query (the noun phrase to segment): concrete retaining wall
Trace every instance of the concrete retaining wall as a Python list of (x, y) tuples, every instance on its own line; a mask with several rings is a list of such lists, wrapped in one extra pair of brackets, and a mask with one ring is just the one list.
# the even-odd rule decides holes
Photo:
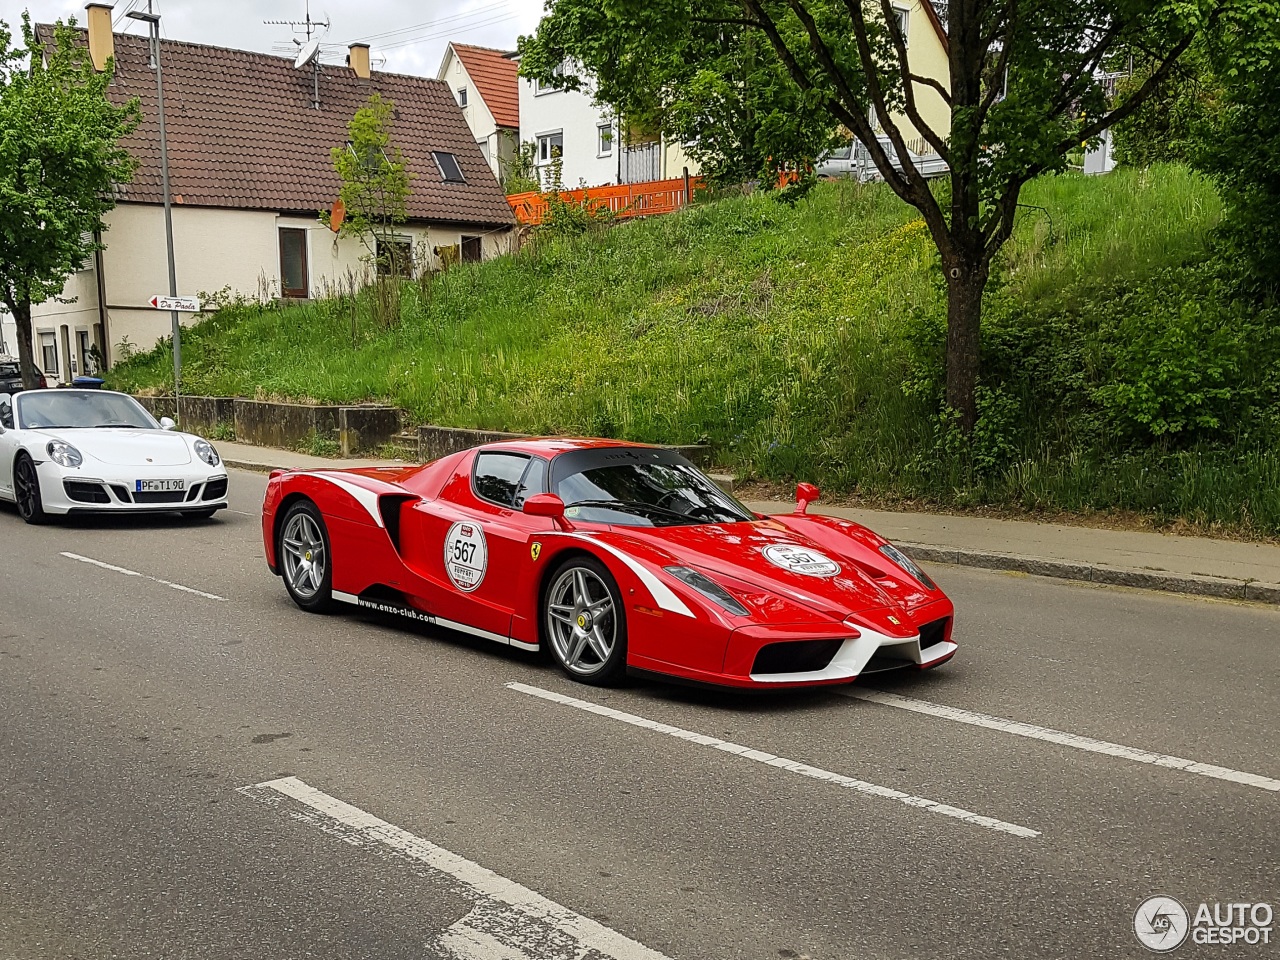
[[(423, 425), (418, 428), (419, 448), (418, 455), (423, 463), (483, 444), (526, 438), (531, 435), (481, 430)], [(699, 466), (709, 466), (712, 462), (712, 448), (708, 445), (675, 445), (669, 447)]]
[(339, 408), (338, 415), (339, 442), (342, 456), (350, 457), (357, 453), (374, 450), (391, 440), (400, 431), (401, 417), (399, 409), (368, 405), (364, 406)]
[(135, 398), (157, 418), (168, 417), (175, 419), (183, 431), (198, 434), (208, 434), (220, 425), (233, 423), (233, 398), (184, 396), (179, 401), (180, 414), (175, 416), (173, 399), (169, 397), (139, 397)]
[(337, 440), (339, 407), (335, 406), (319, 406), (236, 399), (234, 403), (234, 428), (237, 441), (261, 446), (291, 448), (313, 434), (326, 439)]

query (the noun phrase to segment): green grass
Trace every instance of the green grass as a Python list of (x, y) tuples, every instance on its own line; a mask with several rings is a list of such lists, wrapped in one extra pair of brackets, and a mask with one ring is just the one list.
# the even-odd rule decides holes
[[(929, 466), (933, 437), (930, 403), (902, 389), (912, 374), (911, 325), (943, 311), (932, 245), (916, 213), (884, 188), (846, 182), (821, 185), (793, 209), (758, 194), (694, 206), (681, 213), (573, 239), (543, 238), (514, 257), (455, 268), (425, 284), (405, 284), (401, 325), (380, 330), (363, 302), (337, 300), (285, 307), (232, 306), (184, 334), (184, 390), (194, 394), (275, 397), (333, 402), (379, 401), (401, 406), (420, 422), (535, 433), (580, 433), (668, 443), (713, 442), (722, 461), (748, 476), (816, 479), (839, 491), (879, 497), (925, 497), (947, 503), (995, 502), (1077, 510), (1123, 507), (1271, 531), (1280, 529), (1280, 502), (1258, 510), (1254, 481), (1276, 490), (1276, 462), (1173, 461), (1166, 457), (1109, 472), (1088, 455), (1033, 454), (979, 481)], [(1160, 167), (1097, 178), (1069, 175), (1041, 179), (1026, 187), (1017, 229), (1002, 262), (1004, 293), (1038, 311), (1068, 310), (1102, 287), (1139, 283), (1159, 269), (1201, 259), (1222, 210), (1211, 187), (1180, 167)], [(163, 347), (112, 370), (112, 387), (165, 390), (170, 351)], [(1148, 482), (1156, 461), (1161, 483)]]

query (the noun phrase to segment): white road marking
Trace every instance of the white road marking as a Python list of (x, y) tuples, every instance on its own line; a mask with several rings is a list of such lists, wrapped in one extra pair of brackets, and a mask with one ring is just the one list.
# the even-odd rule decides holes
[(380, 846), (456, 881), (455, 892), (473, 903), (472, 910), (429, 944), (423, 955), (441, 955), (461, 960), (575, 960), (589, 956), (601, 960), (670, 960), (666, 956), (460, 856), (321, 791), (292, 776), (241, 788), (237, 792), (254, 799), (274, 804), (280, 795), (295, 800), (321, 816), (313, 821), (304, 813), (296, 816), (356, 846)]
[(881, 691), (866, 689), (840, 691), (844, 696), (1015, 735), (1035, 739), (1085, 751), (1172, 769), (1280, 793), (1280, 780), (1100, 740), (1021, 722), (983, 714)]
[(1006, 822), (926, 798), (916, 796), (891, 788), (860, 780), (737, 744), (554, 692), (516, 682), (505, 684), (509, 689), (587, 712), (617, 720), (634, 726), (719, 750), (807, 777), (851, 789), (864, 794), (898, 801), (907, 805), (1022, 838), (1037, 838), (1041, 832), (1019, 825)]
[(197, 590), (186, 586), (148, 575), (91, 558), (68, 552), (62, 552), (61, 555), (70, 559), (128, 576), (143, 578), (179, 591), (199, 596), (206, 599), (221, 602), (227, 602), (227, 598)]

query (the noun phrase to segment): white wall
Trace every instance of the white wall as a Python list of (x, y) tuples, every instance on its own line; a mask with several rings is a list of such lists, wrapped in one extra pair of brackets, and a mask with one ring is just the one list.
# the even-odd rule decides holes
[(17, 356), (18, 349), (15, 324), (6, 307), (0, 304), (0, 355), (8, 355)]
[[(365, 247), (355, 238), (338, 239), (314, 217), (279, 215), (275, 213), (175, 206), (173, 210), (177, 285), (179, 295), (213, 294), (225, 290), (252, 299), (270, 299), (280, 296), (280, 228), (306, 229), (309, 294), (315, 298), (348, 277), (360, 277), (368, 268)], [(112, 362), (120, 358), (125, 341), (133, 348), (147, 351), (171, 331), (171, 316), (147, 305), (152, 296), (169, 293), (163, 207), (123, 203), (108, 214), (103, 255), (108, 319), (107, 341)], [(83, 370), (78, 362), (74, 371), (61, 346), (64, 329), (73, 355), (76, 330), (91, 331), (100, 318), (95, 273), (89, 269), (71, 276), (63, 294), (72, 304), (47, 303), (32, 309), (36, 359), (40, 361), (40, 331), (55, 333), (60, 355), (58, 377), (65, 381)], [(483, 236), (483, 256), (487, 259), (509, 251), (512, 235), (507, 229), (492, 234), (484, 227), (407, 225), (397, 232), (418, 247), (424, 245), (429, 267), (438, 268), (441, 261), (431, 253), (434, 247), (459, 244), (462, 235)], [(188, 325), (199, 320), (198, 315), (183, 314), (180, 319)]]
[[(543, 135), (558, 133), (563, 134), (563, 152), (562, 185), (569, 190), (584, 184), (589, 187), (618, 183), (618, 153), (620, 146), (617, 127), (607, 107), (594, 105), (590, 85), (583, 91), (568, 91), (543, 88), (541, 93), (535, 93), (532, 81), (522, 77), (519, 85), (520, 139), (523, 143), (535, 142)], [(609, 123), (613, 132), (612, 152), (605, 157), (598, 154), (598, 125)], [(543, 170), (544, 186), (550, 185), (546, 178), (548, 164), (539, 163)]]

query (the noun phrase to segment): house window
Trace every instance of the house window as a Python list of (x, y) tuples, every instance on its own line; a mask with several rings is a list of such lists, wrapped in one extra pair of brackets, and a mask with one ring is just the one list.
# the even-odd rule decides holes
[(43, 372), (48, 375), (56, 377), (59, 375), (58, 350), (56, 335), (52, 332), (40, 332), (39, 337), (41, 351)]
[(411, 237), (379, 238), (376, 242), (376, 268), (378, 276), (411, 276), (413, 268), (413, 254)]
[(563, 156), (563, 132), (558, 132), (538, 137), (538, 163), (542, 164), (551, 162)]
[(908, 44), (909, 32), (909, 11), (906, 9), (896, 7), (892, 8), (897, 22), (897, 26), (903, 38), (904, 44)]
[[(557, 92), (563, 88), (561, 83), (556, 81), (545, 83), (536, 78), (533, 81), (533, 91), (535, 96), (540, 96), (551, 93)], [(567, 71), (567, 62), (563, 62), (554, 69), (553, 75), (557, 78), (563, 77)]]
[(452, 183), (466, 183), (465, 179), (462, 173), (456, 157), (453, 153), (434, 151), (433, 156), (444, 181)]
[(466, 108), (468, 105), (468, 92), (466, 87), (462, 87), (458, 89), (457, 94), (458, 103), (461, 108)]
[(597, 125), (598, 157), (611, 156), (613, 151), (614, 135), (612, 123), (605, 123)]
[(461, 237), (461, 258), (463, 262), (480, 262), (482, 259), (482, 251), (481, 238), (477, 236), (464, 236)]
[(279, 233), (281, 268), (281, 293), (284, 298), (306, 299), (309, 295), (306, 230), (298, 228), (281, 228)]

